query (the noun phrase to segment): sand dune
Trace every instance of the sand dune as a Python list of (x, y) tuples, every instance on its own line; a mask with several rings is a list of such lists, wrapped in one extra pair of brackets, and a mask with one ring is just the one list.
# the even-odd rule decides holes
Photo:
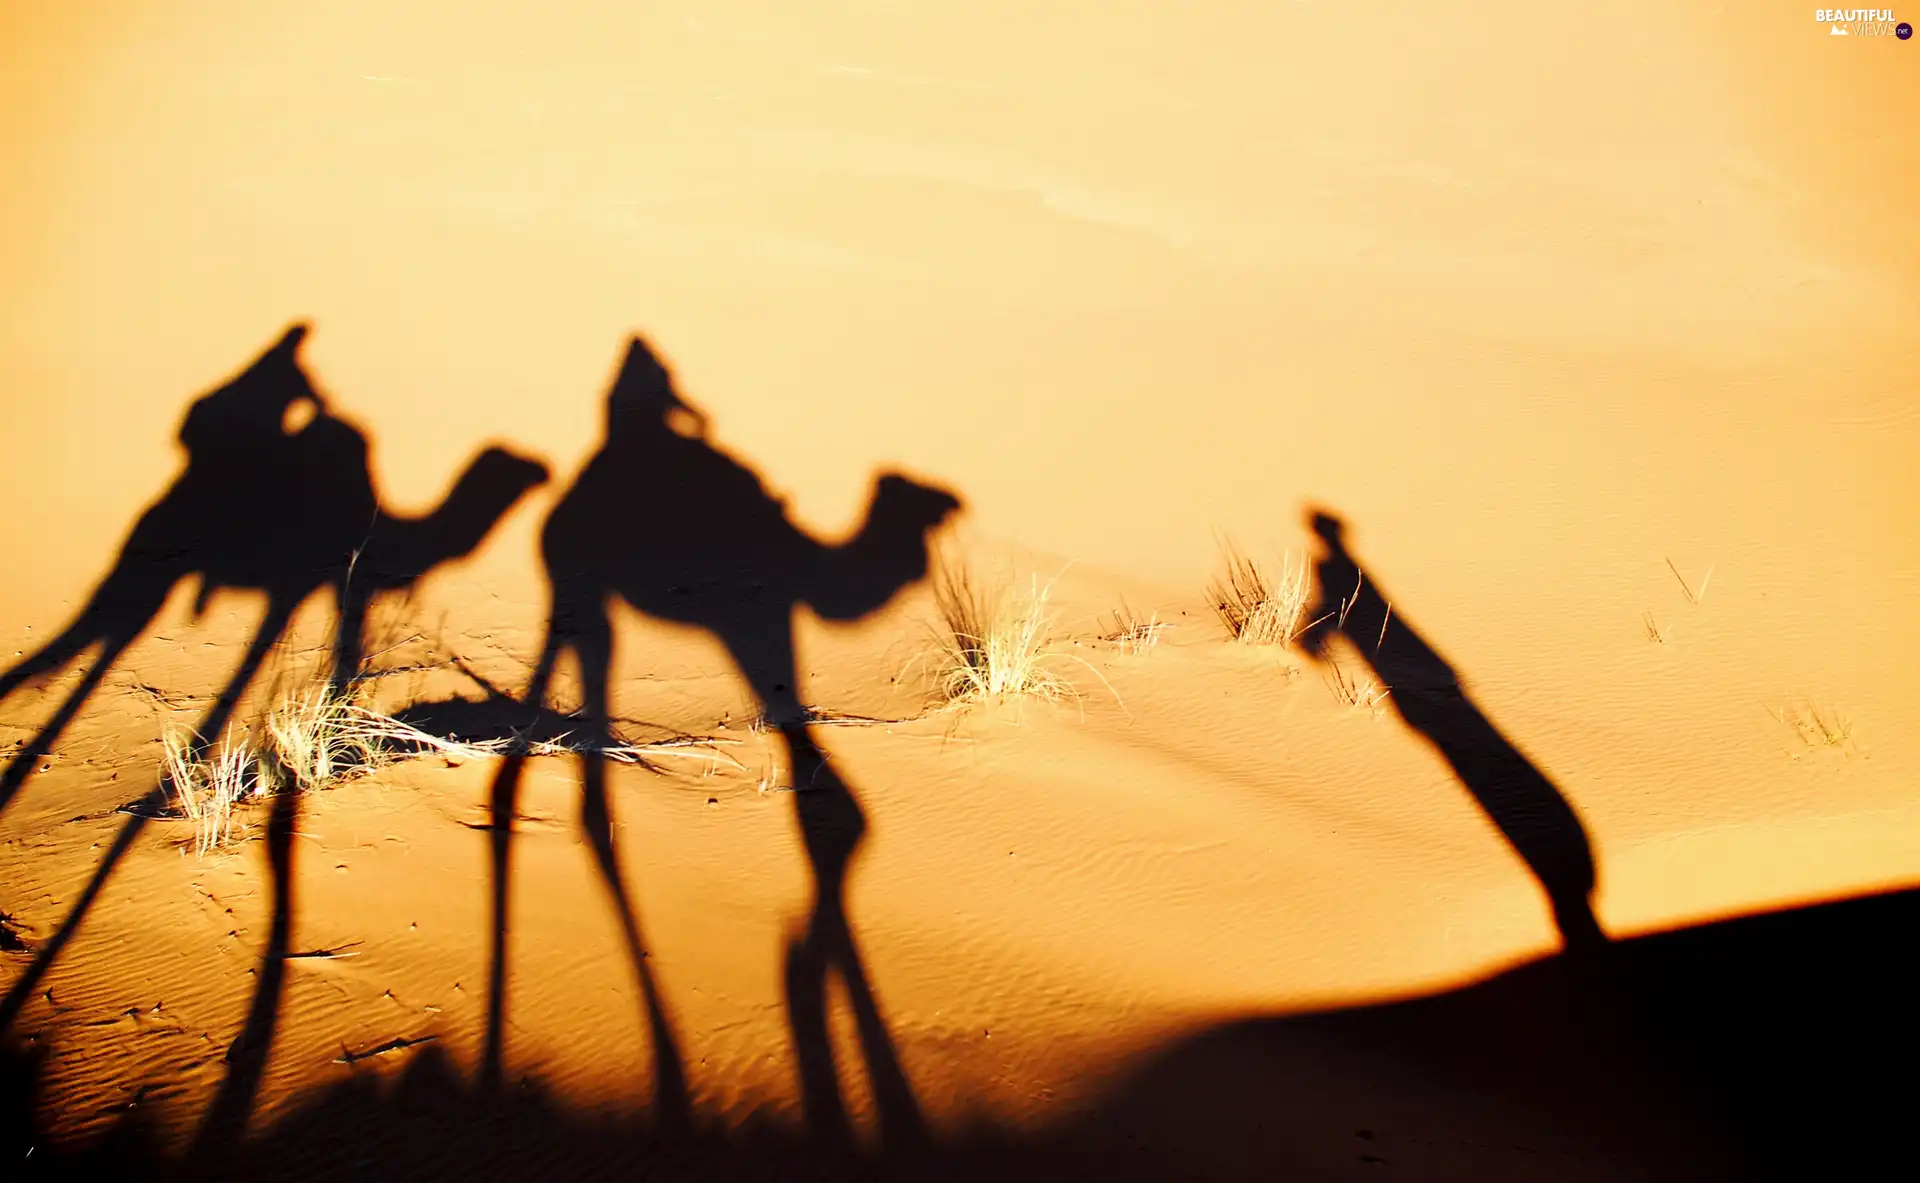
[[(1911, 607), (1920, 578), (1920, 267), (1913, 42), (1831, 35), (1804, 13), (1650, 1), (1577, 12), (1515, 4), (876, 5), (383, 5), (11, 5), (0, 18), (6, 338), (0, 342), (0, 759), (8, 1154), (57, 1172), (87, 1163), (210, 1174), (855, 1176), (1613, 1178), (1794, 1177), (1890, 1149), (1891, 1101), (1867, 1083), (1913, 1046), (1890, 951), (1919, 879), (1920, 667)], [(288, 693), (324, 684), (334, 652), (365, 659), (376, 707), (511, 754), (416, 755), (324, 789), (243, 805), (239, 840), (198, 854), (189, 823), (152, 811), (166, 726), (252, 727)], [(927, 687), (939, 617), (929, 569), (1051, 594), (1045, 641), (1065, 697), (942, 707)], [(1225, 541), (1308, 565), (1322, 630), (1287, 647), (1231, 641), (1207, 599)], [(535, 733), (579, 746), (601, 708), (626, 741), (683, 743), (640, 764), (523, 749)], [(1141, 653), (1110, 639), (1121, 609), (1169, 626)], [(521, 705), (549, 638), (563, 643), (540, 718)], [(363, 629), (339, 629), (331, 587), (371, 596)], [(1385, 696), (1353, 706), (1338, 684), (1362, 678)]]

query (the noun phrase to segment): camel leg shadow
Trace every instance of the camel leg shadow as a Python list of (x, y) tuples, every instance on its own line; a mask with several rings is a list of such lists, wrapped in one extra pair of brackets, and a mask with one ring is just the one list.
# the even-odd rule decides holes
[[(518, 744), (504, 756), (491, 788), (488, 832), (491, 861), (491, 893), (492, 917), (487, 998), (487, 1019), (478, 1077), (482, 1088), (497, 1089), (503, 1082), (504, 1040), (507, 1004), (507, 972), (511, 887), (511, 842), (526, 754)], [(544, 709), (547, 694), (560, 654), (572, 647), (571, 626), (574, 610), (560, 611), (561, 598), (557, 593), (549, 612), (547, 635), (523, 700), (526, 725), (531, 729)]]
[(0, 1003), (0, 1032), (8, 1030), (32, 996), (47, 972), (73, 937), (119, 863), (150, 819), (145, 814), (136, 814), (128, 817), (104, 855), (94, 875), (78, 897), (65, 922), (36, 952), (34, 958)]
[(652, 1042), (656, 1111), (669, 1127), (685, 1128), (690, 1117), (690, 1100), (679, 1048), (651, 971), (640, 925), (623, 883), (614, 841), (606, 781), (605, 746), (611, 739), (608, 679), (612, 656), (612, 631), (603, 606), (598, 605), (577, 622), (574, 646), (581, 670), (585, 711), (589, 726), (588, 742), (581, 754), (583, 766), (582, 825), (609, 896), (618, 909), (630, 959), (638, 978)]
[(492, 920), (487, 997), (487, 1017), (477, 1082), (483, 1090), (497, 1090), (503, 1082), (503, 1066), (510, 889), (510, 839), (525, 756), (517, 751), (505, 755), (491, 790), (489, 840), (491, 859)]
[(847, 988), (876, 1107), (882, 1143), (889, 1151), (913, 1151), (930, 1145), (924, 1118), (875, 997), (845, 910), (845, 884), (850, 861), (866, 831), (865, 815), (851, 792), (829, 765), (827, 755), (812, 738), (798, 694), (791, 617), (761, 628), (724, 630), (720, 635), (773, 723), (786, 749), (798, 821), (814, 881), (814, 901), (807, 923), (786, 949), (785, 972), (789, 1023), (797, 1057), (805, 1118), (816, 1136), (842, 1142), (851, 1134), (828, 1033), (826, 992), (829, 976), (837, 970)]
[(336, 628), (332, 647), (329, 691), (333, 697), (344, 699), (357, 682), (364, 651), (364, 637), (371, 596), (352, 587), (350, 577), (335, 584), (334, 592), (337, 606)]
[(286, 791), (274, 796), (266, 832), (272, 899), (272, 915), (268, 938), (262, 953), (252, 1001), (242, 1029), (226, 1053), (227, 1072), (202, 1121), (199, 1149), (232, 1146), (243, 1136), (261, 1085), (284, 993), (293, 917), (293, 881), (292, 844), (298, 817), (298, 792)]
[(177, 577), (171, 573), (136, 573), (124, 565), (109, 574), (82, 612), (60, 635), (0, 675), (0, 702), (18, 688), (60, 669), (97, 644), (100, 651), (80, 683), (0, 775), (0, 811), (4, 811), (104, 679), (114, 663), (158, 615)]
[[(110, 877), (151, 818), (139, 812), (129, 817), (59, 930), (41, 948), (0, 1005), (0, 1031), (9, 1027), (65, 947), (73, 939)], [(293, 608), (274, 600), (234, 675), (200, 724), (198, 747), (211, 742), (205, 737), (218, 735), (227, 725), (245, 691), (291, 619)], [(103, 672), (107, 665), (104, 660), (94, 668)], [(280, 908), (280, 896), (276, 894), (276, 914)]]
[[(269, 932), (261, 957), (249, 1010), (240, 1032), (226, 1053), (227, 1071), (220, 1088), (209, 1105), (196, 1138), (195, 1150), (219, 1158), (240, 1142), (253, 1110), (271, 1049), (284, 994), (294, 911), (293, 841), (299, 817), (300, 789), (294, 786), (274, 794), (265, 836), (272, 906)], [(223, 699), (237, 701), (291, 621), (298, 603), (288, 597), (273, 595), (259, 633)], [(225, 718), (210, 722), (211, 731), (202, 735), (204, 743), (224, 725)]]
[[(542, 709), (560, 653), (571, 647), (579, 663), (589, 730), (581, 756), (583, 781), (581, 823), (604, 885), (619, 915), (624, 941), (640, 987), (643, 1017), (649, 1031), (653, 1062), (654, 1103), (659, 1121), (669, 1129), (684, 1130), (691, 1122), (691, 1101), (679, 1044), (652, 972), (641, 925), (624, 886), (614, 839), (603, 748), (611, 740), (608, 681), (613, 636), (603, 606), (586, 595), (556, 594), (549, 632), (525, 699), (531, 715)], [(489, 976), (489, 1009), (481, 1072), (482, 1083), (497, 1088), (502, 1078), (510, 872), (509, 851), (525, 754), (516, 752), (507, 756), (494, 783), (490, 823), (493, 860), (493, 944)]]

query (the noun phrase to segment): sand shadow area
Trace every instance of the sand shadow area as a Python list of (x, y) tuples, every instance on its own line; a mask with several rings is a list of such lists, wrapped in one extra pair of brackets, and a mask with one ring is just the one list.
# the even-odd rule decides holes
[(4, 1156), (21, 1177), (363, 1178), (1050, 1179), (1792, 1179), (1847, 1176), (1902, 1156), (1903, 1070), (1919, 1049), (1900, 940), (1920, 918), (1920, 890), (1729, 920), (1617, 942), (1604, 973), (1582, 958), (1548, 957), (1454, 992), (1317, 1014), (1247, 1019), (1188, 1038), (1118, 1072), (1102, 1102), (1036, 1136), (951, 1129), (905, 1155), (867, 1151), (774, 1122), (722, 1130), (699, 1122), (670, 1130), (643, 1112), (617, 1119), (570, 1113), (527, 1080), (504, 1089), (476, 1088), (430, 1045), (395, 1079), (364, 1078), (329, 1090), (238, 1147), (222, 1166), (159, 1155), (135, 1111), (93, 1146), (63, 1151), (35, 1137), (35, 1056), (16, 1047), (6, 1058)]

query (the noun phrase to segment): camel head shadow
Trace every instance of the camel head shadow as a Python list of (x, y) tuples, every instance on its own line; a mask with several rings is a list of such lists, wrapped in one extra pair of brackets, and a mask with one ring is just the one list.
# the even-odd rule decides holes
[(824, 619), (837, 622), (855, 621), (879, 610), (901, 590), (923, 580), (930, 567), (927, 538), (962, 508), (959, 499), (945, 490), (920, 483), (898, 473), (887, 472), (876, 478), (862, 527), (851, 541), (839, 547), (822, 547), (820, 571), (799, 598)]

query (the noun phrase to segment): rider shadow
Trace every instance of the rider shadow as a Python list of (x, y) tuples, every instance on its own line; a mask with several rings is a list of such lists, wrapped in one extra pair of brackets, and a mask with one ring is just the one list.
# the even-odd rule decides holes
[(1492, 724), (1462, 688), (1457, 672), (1413, 629), (1347, 549), (1342, 521), (1329, 513), (1312, 511), (1309, 523), (1325, 548), (1316, 570), (1321, 602), (1306, 617), (1313, 621), (1302, 640), (1311, 655), (1324, 660), (1333, 634), (1342, 633), (1390, 691), (1388, 699), (1403, 720), (1441, 755), (1545, 890), (1567, 955), (1581, 956), (1605, 949), (1609, 943), (1591, 908), (1597, 873), (1590, 838), (1571, 805), (1549, 779)]
[[(527, 708), (542, 708), (560, 655), (571, 649), (579, 665), (590, 741), (583, 750), (583, 824), (607, 889), (618, 908), (652, 1036), (657, 1112), (664, 1123), (684, 1125), (691, 1108), (677, 1041), (657, 993), (637, 919), (622, 886), (612, 837), (604, 757), (596, 748), (609, 734), (608, 678), (614, 645), (608, 605), (617, 598), (653, 618), (703, 628), (724, 644), (787, 752), (796, 815), (816, 889), (810, 918), (786, 949), (785, 988), (806, 1120), (826, 1140), (843, 1141), (851, 1134), (828, 1037), (826, 979), (837, 970), (849, 992), (884, 1143), (892, 1148), (926, 1143), (923, 1119), (873, 994), (845, 909), (846, 870), (867, 826), (864, 811), (809, 732), (809, 713), (799, 699), (791, 618), (802, 603), (827, 620), (854, 621), (876, 611), (928, 572), (927, 536), (961, 507), (956, 497), (890, 472), (877, 478), (864, 525), (845, 543), (827, 545), (800, 531), (752, 472), (705, 440), (705, 417), (681, 399), (666, 368), (636, 336), (608, 395), (604, 441), (550, 513), (540, 543), (551, 595), (548, 632), (524, 699)], [(506, 759), (494, 785), (491, 824), (495, 918), (483, 1080), (500, 1082), (505, 999), (511, 829), (524, 754)]]
[[(0, 810), (6, 807), (127, 648), (148, 629), (179, 582), (197, 578), (196, 619), (219, 589), (264, 592), (267, 611), (234, 673), (196, 728), (196, 752), (221, 740), (244, 693), (304, 601), (323, 588), (331, 590), (339, 613), (332, 654), (331, 688), (345, 694), (359, 672), (367, 607), (381, 593), (407, 591), (436, 566), (471, 553), (521, 497), (548, 478), (544, 465), (492, 447), (471, 462), (439, 507), (420, 517), (397, 517), (380, 508), (368, 464), (368, 441), (357, 428), (331, 414), (296, 356), (307, 326), (296, 324), (239, 375), (191, 404), (178, 433), (188, 464), (173, 484), (137, 521), (114, 564), (76, 618), (57, 637), (0, 675), (0, 699), (63, 668), (97, 645), (94, 664), (0, 777)], [(261, 1077), (282, 990), (293, 916), (291, 842), (297, 823), (298, 794), (291, 791), (275, 795), (265, 833), (271, 880), (272, 920), (249, 1013), (205, 1129), (243, 1125)], [(0, 1003), (0, 1030), (10, 1025), (85, 918), (116, 866), (163, 801), (138, 802), (63, 924)]]

